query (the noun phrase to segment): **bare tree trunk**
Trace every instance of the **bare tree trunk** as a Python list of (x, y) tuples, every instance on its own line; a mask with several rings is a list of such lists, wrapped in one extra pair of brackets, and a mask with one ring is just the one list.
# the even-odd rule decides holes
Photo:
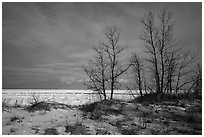
[(129, 65), (126, 67), (122, 67), (121, 63), (120, 65), (119, 55), (123, 52), (125, 48), (118, 45), (118, 43), (120, 36), (120, 31), (118, 27), (117, 26), (113, 26), (108, 28), (107, 29), (105, 33), (106, 37), (108, 41), (107, 43), (103, 43), (105, 50), (106, 53), (108, 57), (110, 66), (109, 65), (110, 75), (110, 85), (111, 95), (110, 99), (113, 99), (114, 91), (114, 89), (117, 87), (116, 82), (117, 84), (117, 79), (131, 66)]
[(114, 79), (112, 79), (111, 82), (111, 95), (110, 99), (113, 99), (114, 87)]
[(139, 89), (139, 92), (142, 100), (143, 97), (143, 85), (142, 85), (144, 77), (143, 79), (142, 77), (142, 73), (144, 70), (143, 71), (144, 64), (143, 66), (142, 61), (140, 57), (139, 57), (135, 52), (132, 56), (130, 61), (132, 65), (133, 71), (134, 79), (132, 80), (136, 81), (137, 85)]

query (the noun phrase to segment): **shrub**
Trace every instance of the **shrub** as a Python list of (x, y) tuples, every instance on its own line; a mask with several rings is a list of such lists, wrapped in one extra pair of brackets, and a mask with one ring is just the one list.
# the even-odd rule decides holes
[(52, 128), (48, 128), (44, 130), (44, 135), (59, 135), (58, 131), (56, 130), (58, 129)]
[(38, 102), (32, 105), (27, 107), (26, 110), (30, 111), (28, 112), (42, 111), (42, 110), (49, 111), (51, 110), (51, 105), (50, 104), (43, 101), (42, 102)]
[(64, 128), (66, 128), (65, 132), (69, 133), (69, 132), (73, 135), (88, 135), (86, 127), (80, 123), (76, 123), (78, 124), (72, 126), (68, 125)]

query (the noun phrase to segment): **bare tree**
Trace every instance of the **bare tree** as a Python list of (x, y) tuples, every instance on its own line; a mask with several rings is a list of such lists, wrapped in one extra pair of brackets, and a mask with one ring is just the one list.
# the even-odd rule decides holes
[(123, 66), (120, 61), (120, 56), (125, 49), (125, 47), (120, 46), (118, 42), (120, 37), (120, 31), (118, 27), (116, 26), (112, 26), (114, 27), (108, 27), (105, 32), (105, 37), (106, 35), (107, 42), (100, 42), (98, 47), (94, 47), (94, 51), (96, 55), (94, 60), (90, 60), (88, 66), (83, 66), (83, 69), (88, 76), (89, 80), (85, 82), (85, 84), (88, 88), (98, 92), (100, 95), (102, 94), (106, 100), (106, 89), (109, 88), (111, 89), (111, 94), (110, 99), (113, 99), (114, 90), (118, 88), (119, 83), (118, 80), (121, 75), (126, 71), (127, 71), (131, 64), (126, 65), (128, 66)]
[(100, 96), (100, 98), (102, 94), (105, 100), (107, 99), (106, 93), (107, 85), (107, 66), (108, 68), (107, 59), (104, 50), (103, 46), (99, 44), (99, 46), (95, 46), (93, 49), (94, 53), (95, 51), (95, 56), (94, 60), (90, 60), (88, 64), (88, 66), (83, 66), (83, 70), (84, 70), (88, 77), (88, 81), (87, 79), (84, 83), (88, 88), (89, 89), (96, 91), (97, 91)]
[(188, 88), (188, 93), (193, 89), (195, 95), (197, 96), (201, 96), (202, 94), (202, 69), (199, 63), (198, 63), (194, 70), (192, 71), (192, 75), (190, 81), (191, 79), (192, 83), (189, 89)]
[(145, 46), (147, 54), (149, 54), (149, 58), (147, 60), (152, 67), (150, 67), (150, 68), (153, 73), (153, 77), (155, 80), (156, 92), (159, 93), (160, 93), (160, 77), (158, 63), (159, 62), (158, 55), (158, 47), (159, 41), (158, 34), (158, 30), (155, 26), (154, 21), (154, 16), (153, 12), (149, 11), (144, 17), (141, 21), (144, 27), (143, 35), (139, 38), (145, 42)]
[(145, 73), (142, 73), (143, 71), (144, 64), (142, 63), (142, 59), (135, 53), (134, 52), (131, 58), (130, 62), (132, 65), (132, 69), (134, 77), (134, 81), (136, 82), (137, 86), (139, 89), (140, 95), (142, 100), (143, 94), (143, 89), (147, 87), (143, 86), (143, 85), (147, 85), (145, 84), (146, 80), (145, 82), (143, 75)]
[(175, 91), (177, 95), (178, 91), (188, 84), (192, 83), (192, 79), (189, 78), (189, 77), (192, 72), (192, 67), (191, 67), (193, 64), (196, 58), (196, 56), (192, 56), (190, 52), (189, 51), (185, 51), (182, 53), (180, 53), (179, 58), (177, 60), (177, 65), (176, 70), (177, 70), (176, 74), (176, 78), (175, 80), (176, 82)]
[(197, 63), (197, 65), (194, 71), (193, 82), (192, 86), (194, 89), (194, 93), (199, 96), (202, 96), (202, 68), (199, 63), (198, 65)]
[(128, 64), (128, 65), (124, 67), (120, 62), (120, 56), (125, 49), (125, 47), (120, 46), (118, 42), (120, 37), (120, 31), (118, 27), (116, 26), (111, 26), (106, 29), (105, 34), (107, 41), (108, 42), (102, 42), (101, 44), (104, 46), (106, 54), (107, 54), (108, 58), (109, 66), (110, 76), (109, 80), (111, 92), (111, 96), (110, 99), (114, 98), (113, 97), (114, 89), (116, 89), (118, 85), (119, 82), (118, 81), (119, 77), (126, 71), (127, 71), (131, 64)]
[(170, 53), (165, 55), (165, 60), (167, 65), (166, 66), (166, 75), (164, 83), (165, 85), (165, 89), (167, 92), (168, 93), (172, 93), (173, 89), (173, 83), (175, 76), (176, 69), (178, 64), (177, 59), (177, 55), (176, 57), (175, 52)]
[(144, 17), (141, 21), (144, 27), (143, 35), (139, 38), (145, 42), (145, 47), (146, 51), (149, 56), (150, 57), (146, 60), (148, 61), (150, 65), (150, 69), (153, 74), (153, 78), (155, 82), (156, 88), (156, 92), (159, 93), (163, 93), (163, 92), (165, 88), (165, 80), (167, 69), (166, 71), (167, 61), (166, 54), (170, 54), (167, 52), (171, 51), (171, 50), (175, 43), (175, 41), (173, 37), (174, 22), (170, 20), (172, 20), (172, 16), (170, 12), (167, 12), (165, 8), (164, 8), (157, 14), (159, 23), (158, 26), (155, 22), (156, 17), (152, 11), (149, 11)]
[(120, 60), (120, 56), (125, 49), (124, 47), (120, 46), (118, 42), (120, 37), (120, 31), (118, 27), (116, 26), (111, 26), (113, 27), (108, 27), (105, 32), (105, 34), (107, 41), (105, 42), (100, 42), (98, 47), (94, 47), (94, 51), (96, 55), (94, 60), (90, 60), (88, 66), (83, 66), (83, 69), (88, 76), (89, 80), (85, 82), (85, 84), (88, 88), (98, 92), (100, 95), (102, 94), (106, 100), (106, 89), (109, 88), (111, 89), (111, 94), (110, 99), (113, 99), (114, 90), (118, 88), (119, 82), (118, 80), (121, 75), (126, 71), (127, 71), (131, 64), (129, 64), (125, 67), (121, 64)]
[[(161, 74), (160, 81), (160, 92), (162, 93), (164, 89), (165, 74), (166, 70), (165, 71), (167, 61), (165, 57), (165, 56), (171, 49), (174, 44), (173, 31), (175, 22), (170, 20), (172, 20), (172, 15), (171, 13), (166, 11), (166, 8), (163, 8), (159, 13), (158, 15), (160, 23), (159, 30), (159, 37), (158, 51), (160, 58), (159, 56), (161, 72), (159, 73)], [(173, 66), (172, 63), (171, 66)]]

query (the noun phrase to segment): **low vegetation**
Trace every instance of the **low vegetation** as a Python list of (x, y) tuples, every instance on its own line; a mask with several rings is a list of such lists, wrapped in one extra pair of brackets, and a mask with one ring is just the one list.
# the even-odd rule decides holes
[[(200, 100), (190, 100), (184, 99), (180, 100), (180, 98), (175, 99), (170, 101), (169, 99), (165, 100), (159, 102), (153, 99), (149, 101), (150, 96), (154, 98), (154, 95), (144, 95), (143, 102), (139, 102), (136, 100), (130, 102), (126, 102), (117, 100), (107, 100), (93, 103), (88, 105), (84, 105), (79, 107), (80, 110), (84, 111), (84, 117), (99, 121), (106, 121), (112, 125), (117, 127), (120, 133), (125, 135), (142, 134), (201, 134), (202, 126), (202, 104)], [(114, 119), (115, 118), (118, 120), (114, 121)], [(184, 126), (186, 128), (180, 128)], [(148, 100), (144, 100), (147, 98)]]
[[(79, 134), (88, 135), (99, 135), (118, 134), (127, 135), (148, 134), (146, 135), (166, 134), (170, 135), (175, 134), (191, 134), (202, 134), (202, 102), (200, 97), (192, 93), (191, 96), (184, 94), (175, 95), (171, 94), (162, 94), (159, 96), (156, 93), (152, 94), (144, 94), (141, 101), (140, 96), (134, 100), (128, 101), (117, 100), (113, 99), (109, 100), (108, 99), (77, 106), (71, 106), (61, 103), (44, 101), (40, 101), (25, 107), (16, 107), (8, 105), (6, 100), (3, 100), (3, 122), (4, 134), (26, 134), (53, 135), (81, 135)], [(30, 123), (30, 126), (24, 126)]]

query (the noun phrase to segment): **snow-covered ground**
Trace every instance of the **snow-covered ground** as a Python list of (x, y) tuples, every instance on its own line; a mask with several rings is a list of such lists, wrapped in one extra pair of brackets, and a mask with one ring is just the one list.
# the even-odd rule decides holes
[[(86, 134), (95, 135), (135, 135), (142, 135), (146, 134), (148, 135), (167, 134), (171, 135), (180, 134), (197, 134), (202, 135), (202, 100), (197, 100), (191, 101), (185, 100), (177, 102), (173, 101), (172, 102), (166, 101), (159, 103), (154, 103), (142, 104), (138, 102), (126, 102), (125, 100), (131, 99), (131, 96), (127, 94), (117, 94), (122, 92), (125, 93), (125, 91), (119, 91), (114, 94), (114, 99), (124, 99), (120, 101), (118, 100), (109, 100), (97, 102), (92, 104), (82, 105), (80, 104), (89, 103), (99, 100), (99, 97), (94, 94), (87, 94), (91, 91), (82, 90), (84, 91), (74, 90), (3, 90), (3, 100), (5, 104), (2, 108), (2, 135), (71, 135), (88, 135)], [(32, 95), (41, 100), (45, 100), (56, 101), (54, 102), (42, 102), (32, 105), (24, 107), (9, 106), (7, 103), (20, 105), (28, 103), (31, 99)], [(69, 105), (80, 105), (78, 106), (67, 106)]]
[[(2, 97), (4, 101), (5, 99), (7, 103), (11, 105), (17, 104), (22, 105), (28, 105), (29, 103), (32, 99), (34, 97), (41, 101), (43, 100), (54, 101), (59, 102), (57, 103), (62, 103), (70, 105), (80, 105), (82, 104), (94, 102), (100, 100), (99, 95), (95, 94), (93, 94), (93, 91), (87, 90), (71, 90), (53, 89), (3, 89), (2, 92)], [(133, 98), (127, 90), (116, 90), (114, 96), (115, 99), (129, 100), (133, 99)], [(108, 95), (109, 97), (110, 95), (110, 91), (107, 91)]]

